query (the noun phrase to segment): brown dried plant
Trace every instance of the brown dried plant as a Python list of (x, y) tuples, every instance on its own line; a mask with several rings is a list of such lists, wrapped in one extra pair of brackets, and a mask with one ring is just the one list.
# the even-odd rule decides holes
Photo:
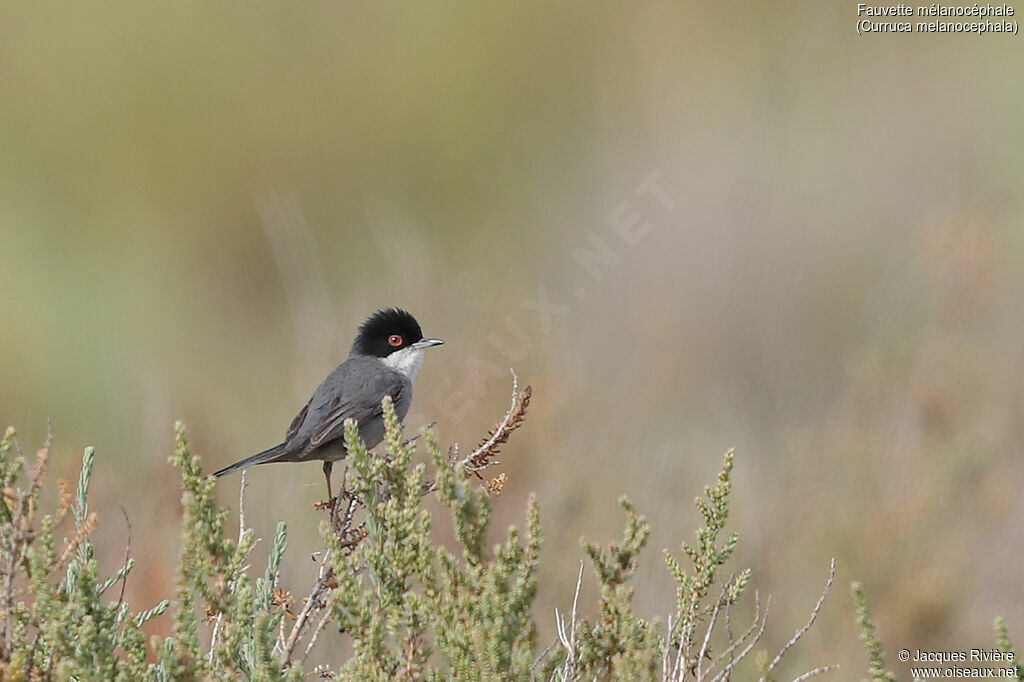
[(499, 496), (508, 479), (506, 473), (502, 473), (497, 476), (492, 478), (485, 484), (485, 488), (488, 493), (493, 496)]
[[(27, 473), (27, 481), (22, 485), (18, 480), (24, 470), (24, 455), (13, 429), (9, 428), (4, 435), (0, 449), (3, 483), (3, 499), (0, 503), (0, 520), (4, 521), (4, 531), (0, 536), (0, 617), (0, 661), (9, 659), (11, 651), (13, 631), (16, 626), (14, 609), (24, 595), (26, 587), (19, 575), (26, 564), (29, 548), (37, 537), (41, 521), (38, 500), (45, 479), (53, 430), (49, 428), (45, 444), (37, 451), (34, 464)], [(55, 526), (71, 506), (70, 493), (65, 497), (63, 491), (69, 488), (66, 482), (58, 481), (61, 491), (59, 513), (52, 519)], [(9, 453), (15, 454), (12, 459), (8, 460)], [(65, 552), (74, 550), (65, 547)]]
[[(472, 474), (481, 480), (485, 480), (480, 472), (488, 466), (501, 463), (492, 459), (499, 453), (501, 446), (508, 442), (510, 435), (523, 424), (532, 393), (532, 388), (528, 384), (520, 393), (518, 385), (518, 378), (514, 370), (510, 369), (513, 380), (512, 395), (510, 407), (502, 419), (492, 428), (474, 451), (464, 457), (460, 461), (468, 475)], [(458, 445), (454, 444), (448, 453), (454, 461), (458, 454)]]

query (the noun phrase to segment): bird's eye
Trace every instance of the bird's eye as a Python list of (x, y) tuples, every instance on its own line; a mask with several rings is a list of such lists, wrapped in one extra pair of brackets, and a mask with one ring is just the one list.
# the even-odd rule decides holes
[(388, 337), (388, 342), (390, 346), (395, 347), (401, 346), (403, 342), (402, 336), (395, 334)]

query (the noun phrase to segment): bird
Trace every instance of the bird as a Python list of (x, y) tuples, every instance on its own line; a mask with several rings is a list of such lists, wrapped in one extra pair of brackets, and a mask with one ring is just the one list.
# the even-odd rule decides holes
[(370, 450), (383, 440), (385, 433), (382, 400), (389, 395), (399, 420), (404, 419), (411, 404), (414, 378), (421, 367), (426, 349), (444, 344), (441, 339), (424, 337), (419, 324), (411, 313), (399, 308), (389, 307), (374, 312), (360, 326), (346, 359), (328, 374), (290, 424), (281, 443), (238, 461), (215, 472), (217, 478), (254, 465), (278, 462), (302, 462), (322, 460), (328, 495), (328, 504), (333, 508), (330, 477), (333, 463), (348, 455), (344, 443), (344, 421), (350, 418), (357, 421), (360, 438)]

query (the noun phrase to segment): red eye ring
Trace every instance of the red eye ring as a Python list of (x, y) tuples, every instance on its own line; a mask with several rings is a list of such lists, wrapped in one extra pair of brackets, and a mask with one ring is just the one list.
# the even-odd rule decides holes
[(402, 345), (403, 341), (402, 336), (395, 334), (388, 336), (388, 342), (390, 346), (394, 347), (398, 347)]

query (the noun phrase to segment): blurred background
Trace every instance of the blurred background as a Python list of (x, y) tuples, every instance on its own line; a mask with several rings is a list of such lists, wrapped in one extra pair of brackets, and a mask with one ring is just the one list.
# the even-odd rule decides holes
[[(535, 390), (530, 416), (501, 457), (510, 480), (496, 504), (495, 540), (524, 519), (526, 496), (537, 491), (546, 534), (536, 618), (544, 645), (554, 634), (553, 609), (570, 607), (583, 536), (602, 542), (620, 537), (623, 518), (615, 496), (627, 493), (655, 527), (636, 583), (638, 612), (663, 615), (674, 594), (660, 551), (691, 539), (699, 519), (691, 501), (717, 473), (725, 449), (737, 448), (732, 526), (742, 536), (733, 568), (753, 567), (755, 587), (774, 596), (764, 646), (774, 653), (805, 622), (836, 556), (837, 583), (815, 627), (785, 661), (784, 675), (838, 661), (852, 680), (864, 667), (847, 586), (863, 580), (896, 673), (896, 650), (991, 647), (994, 615), (1024, 642), (1022, 410), (1024, 406), (1024, 247), (1018, 38), (1000, 35), (856, 35), (854, 3), (426, 3), (182, 4), (0, 3), (0, 422), (16, 425), (30, 452), (54, 422), (56, 476), (75, 477), (84, 445), (98, 448), (93, 493), (101, 524), (96, 540), (110, 572), (123, 557), (128, 512), (138, 566), (127, 595), (139, 610), (169, 594), (179, 540), (179, 476), (168, 464), (174, 419), (182, 418), (209, 471), (275, 443), (321, 378), (345, 356), (356, 326), (377, 307), (400, 304), (448, 344), (430, 354), (418, 379), (409, 428), (436, 420), (441, 442), (473, 445), (507, 408), (510, 366)], [(281, 581), (297, 591), (309, 586), (323, 484), (319, 465), (257, 467), (248, 474), (247, 520), (266, 539), (279, 519), (289, 523), (290, 547)], [(237, 506), (238, 475), (219, 483), (223, 503)], [(581, 600), (594, 609), (597, 579), (586, 575)]]

